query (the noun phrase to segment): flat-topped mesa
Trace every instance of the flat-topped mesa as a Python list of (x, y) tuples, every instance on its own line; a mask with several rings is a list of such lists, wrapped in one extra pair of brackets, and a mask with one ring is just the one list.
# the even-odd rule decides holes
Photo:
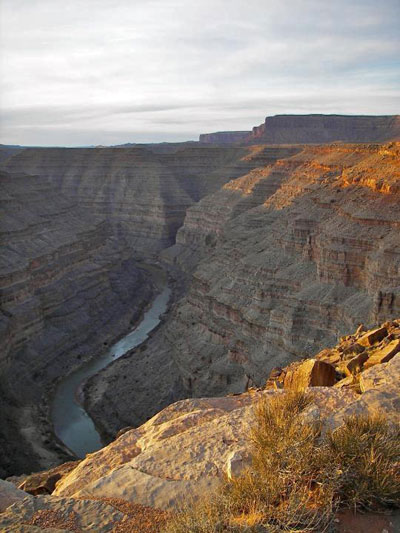
[(203, 144), (231, 144), (244, 142), (248, 137), (251, 133), (251, 131), (227, 131), (223, 132), (216, 132), (204, 134), (200, 134), (199, 138), (199, 142)]
[(291, 143), (315, 143), (346, 142), (356, 143), (369, 142), (384, 142), (392, 140), (400, 140), (400, 115), (376, 116), (357, 116), (313, 114), (309, 115), (278, 115), (266, 118), (264, 123), (254, 128), (245, 141), (251, 143), (270, 143), (274, 144)]

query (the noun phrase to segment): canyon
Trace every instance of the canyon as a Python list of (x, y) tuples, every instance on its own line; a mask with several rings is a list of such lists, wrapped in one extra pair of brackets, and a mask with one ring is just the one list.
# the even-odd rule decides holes
[[(397, 118), (392, 117), (395, 125), (388, 127), (388, 118), (369, 125), (368, 142), (363, 143), (364, 122), (355, 121), (348, 136), (352, 142), (310, 145), (313, 139), (287, 141), (285, 135), (276, 135), (274, 144), (261, 133), (245, 144), (198, 144), (109, 148), (33, 148), (6, 150), (1, 156), (2, 219), (0, 405), (0, 477), (44, 469), (73, 457), (68, 449), (54, 436), (49, 415), (52, 396), (59, 379), (99, 354), (136, 324), (158, 291), (144, 265), (157, 263), (168, 273), (173, 294), (169, 312), (145, 342), (108, 366), (84, 384), (84, 405), (106, 443), (114, 439), (120, 428), (139, 426), (170, 403), (184, 398), (242, 393), (253, 386), (263, 385), (274, 367), (281, 367), (335, 344), (338, 338), (362, 323), (368, 326), (400, 316), (400, 142), (371, 142), (396, 138)], [(319, 142), (338, 140), (336, 130)], [(294, 130), (284, 119), (278, 131)], [(316, 119), (312, 115), (306, 129), (313, 132)]]

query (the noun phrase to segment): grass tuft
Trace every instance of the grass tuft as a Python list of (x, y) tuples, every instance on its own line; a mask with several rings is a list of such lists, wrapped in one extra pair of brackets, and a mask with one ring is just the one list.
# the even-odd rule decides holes
[(329, 531), (338, 507), (350, 507), (356, 510), (365, 509), (378, 511), (384, 508), (400, 506), (400, 478), (399, 474), (400, 456), (400, 426), (389, 425), (382, 417), (351, 417), (346, 419), (344, 425), (334, 431), (322, 432), (322, 424), (318, 421), (308, 421), (305, 411), (312, 403), (312, 395), (301, 392), (288, 392), (263, 400), (256, 408), (256, 424), (251, 434), (252, 452), (252, 465), (242, 475), (232, 480), (224, 480), (214, 498), (197, 505), (191, 505), (177, 514), (166, 529), (167, 533), (267, 532), (308, 533)]

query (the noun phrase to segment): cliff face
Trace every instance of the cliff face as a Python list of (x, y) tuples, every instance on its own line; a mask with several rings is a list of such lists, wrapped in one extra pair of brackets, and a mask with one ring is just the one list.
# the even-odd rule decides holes
[(270, 117), (266, 117), (264, 124), (253, 128), (252, 133), (244, 140), (248, 142), (280, 144), (285, 143), (325, 143), (341, 141), (346, 142), (382, 142), (392, 140), (400, 140), (400, 115), (384, 116), (352, 116), (330, 115), (277, 115)]
[[(162, 380), (157, 371), (157, 360), (174, 360), (182, 377), (187, 395), (199, 396), (243, 391), (250, 383), (261, 384), (273, 366), (280, 366), (336, 341), (338, 336), (362, 323), (371, 324), (400, 314), (400, 241), (398, 232), (400, 217), (400, 170), (399, 143), (387, 145), (348, 145), (305, 147), (282, 159), (262, 166), (228, 183), (218, 192), (205, 198), (188, 210), (183, 227), (178, 232), (176, 245), (163, 253), (163, 257), (192, 275), (188, 293), (177, 303), (167, 321), (141, 350), (140, 372), (136, 374), (136, 356), (119, 361), (90, 382), (88, 393), (89, 410), (111, 435), (123, 424), (143, 422), (153, 399), (134, 387), (138, 376), (151, 372), (153, 385)], [(120, 386), (129, 409), (124, 407), (114, 393)], [(122, 370), (128, 377), (123, 383), (118, 377)]]
[(41, 418), (46, 416), (41, 410), (41, 401), (47, 389), (55, 380), (98, 351), (104, 349), (103, 343), (125, 330), (130, 322), (151, 297), (153, 290), (145, 275), (137, 267), (131, 253), (124, 253), (109, 236), (107, 225), (101, 217), (90, 217), (87, 211), (62, 194), (43, 177), (1, 172), (1, 204), (3, 211), (0, 229), (1, 253), (0, 273), (1, 295), (0, 333), (2, 350), (0, 357), (0, 456), (1, 472), (27, 471), (53, 463), (58, 457), (48, 446), (52, 440), (49, 428), (41, 430)]
[[(1, 198), (5, 212), (1, 222), (2, 262), (0, 266), (1, 294), (1, 313), (0, 334), (3, 351), (0, 357), (1, 449), (4, 454), (0, 461), (7, 472), (27, 471), (48, 466), (57, 459), (49, 426), (45, 424), (47, 413), (45, 399), (57, 379), (86, 359), (105, 349), (104, 344), (120, 335), (139, 314), (154, 294), (151, 282), (137, 264), (138, 257), (148, 258), (174, 242), (177, 229), (182, 223), (187, 208), (208, 193), (218, 190), (229, 179), (246, 173), (254, 167), (275, 160), (280, 153), (248, 148), (202, 148), (183, 146), (169, 150), (147, 149), (140, 147), (125, 149), (27, 149), (4, 153), (3, 166), (9, 170), (1, 174)], [(177, 371), (170, 359), (160, 364), (168, 376), (163, 391), (170, 402), (175, 396), (170, 391), (177, 378)], [(150, 374), (140, 385), (148, 389)]]
[(174, 243), (176, 231), (182, 225), (186, 209), (205, 195), (216, 191), (227, 181), (242, 174), (246, 168), (253, 168), (257, 162), (244, 165), (240, 160), (247, 155), (247, 150), (230, 147), (189, 147), (172, 152), (158, 153), (157, 149), (152, 150), (141, 147), (124, 148), (74, 149), (26, 149), (15, 154), (2, 165), (8, 172), (23, 172), (45, 177), (67, 197), (76, 201), (79, 206), (86, 208), (92, 217), (97, 215), (105, 219), (110, 227), (111, 234), (141, 255), (151, 255)]

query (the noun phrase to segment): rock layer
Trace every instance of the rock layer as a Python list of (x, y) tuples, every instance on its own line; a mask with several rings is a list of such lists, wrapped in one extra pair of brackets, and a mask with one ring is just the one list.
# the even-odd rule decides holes
[(64, 196), (44, 177), (3, 173), (1, 177), (1, 201), (3, 213), (0, 235), (2, 249), (0, 269), (1, 297), (1, 336), (2, 352), (0, 358), (0, 450), (2, 474), (7, 473), (29, 472), (36, 468), (47, 467), (57, 460), (57, 454), (47, 448), (52, 440), (50, 429), (40, 430), (45, 413), (41, 412), (42, 399), (57, 379), (100, 350), (112, 335), (118, 336), (139, 316), (140, 310), (152, 296), (154, 290), (143, 271), (139, 269), (131, 253), (122, 253), (111, 236), (103, 219), (91, 216), (73, 200)]
[[(187, 211), (184, 226), (178, 231), (176, 245), (162, 254), (165, 259), (186, 272), (190, 280), (187, 293), (174, 307), (172, 313), (139, 354), (143, 365), (136, 373), (137, 352), (124, 360), (124, 382), (119, 378), (122, 362), (113, 365), (91, 381), (87, 390), (89, 410), (111, 435), (134, 419), (134, 425), (148, 417), (146, 392), (137, 391), (135, 382), (145, 373), (151, 373), (154, 384), (159, 382), (156, 359), (173, 360), (178, 368), (188, 397), (240, 392), (253, 383), (259, 385), (265, 382), (272, 368), (300, 359), (326, 346), (334, 345), (338, 337), (362, 323), (368, 325), (397, 316), (400, 312), (400, 243), (398, 229), (400, 222), (400, 144), (392, 143), (387, 145), (344, 145), (301, 147), (280, 160), (263, 165), (228, 183), (219, 191), (206, 197)], [(114, 393), (120, 386), (129, 409), (125, 407)]]
[(346, 142), (382, 142), (392, 140), (400, 140), (400, 115), (378, 116), (315, 115), (278, 115), (266, 118), (263, 124), (254, 128), (245, 141), (250, 142), (279, 144), (284, 143), (327, 143), (339, 141)]

